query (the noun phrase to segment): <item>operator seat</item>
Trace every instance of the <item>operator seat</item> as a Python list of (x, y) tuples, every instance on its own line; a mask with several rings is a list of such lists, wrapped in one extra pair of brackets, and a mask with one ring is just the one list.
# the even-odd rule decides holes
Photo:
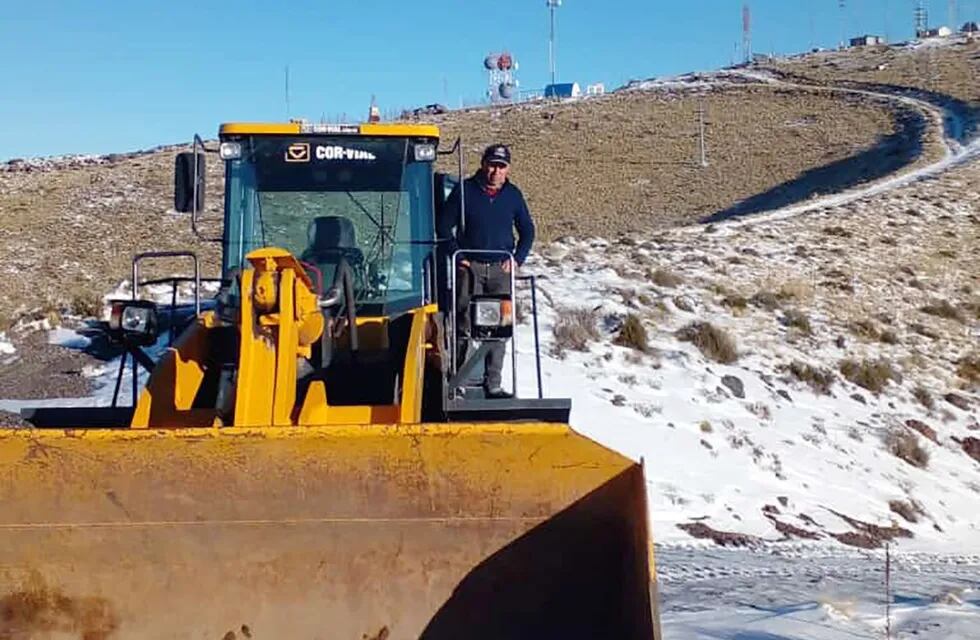
[(308, 247), (301, 256), (302, 261), (314, 264), (321, 272), (325, 289), (330, 287), (333, 282), (337, 267), (342, 259), (346, 259), (355, 276), (356, 281), (363, 272), (364, 254), (357, 246), (355, 229), (350, 219), (340, 216), (320, 216), (313, 219), (308, 227)]

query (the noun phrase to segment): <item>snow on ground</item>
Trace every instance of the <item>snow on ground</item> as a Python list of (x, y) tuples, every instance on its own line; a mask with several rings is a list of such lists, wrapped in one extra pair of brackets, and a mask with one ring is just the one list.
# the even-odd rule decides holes
[[(847, 638), (885, 639), (887, 619), (892, 638), (947, 639), (973, 640), (980, 636), (980, 558), (975, 556), (897, 555), (890, 560), (890, 598), (886, 598), (884, 554), (831, 553), (827, 552), (790, 553), (672, 548), (661, 550), (658, 556), (663, 634), (668, 640), (835, 640)], [(886, 616), (886, 602), (890, 599), (890, 611)]]
[(16, 353), (16, 349), (7, 336), (5, 332), (0, 332), (0, 355), (11, 355)]
[[(703, 520), (715, 528), (775, 540), (784, 537), (774, 529), (776, 519), (827, 540), (826, 533), (844, 534), (852, 529), (841, 515), (886, 526), (895, 518), (888, 501), (914, 498), (930, 516), (917, 524), (901, 522), (917, 536), (900, 544), (904, 547), (980, 549), (980, 495), (975, 463), (950, 441), (930, 449), (933, 470), (917, 469), (888, 452), (881, 441), (904, 419), (922, 414), (910, 398), (876, 397), (853, 385), (831, 396), (820, 395), (777, 374), (776, 365), (804, 357), (806, 346), (785, 343), (783, 326), (762, 314), (746, 323), (711, 312), (709, 318), (739, 336), (745, 354), (732, 366), (709, 362), (694, 346), (677, 341), (673, 331), (705, 314), (704, 309), (687, 312), (676, 306), (703, 303), (664, 295), (613, 268), (619, 250), (603, 240), (554, 246), (550, 266), (534, 264), (544, 295), (540, 295), (545, 393), (574, 397), (572, 425), (584, 434), (646, 464), (651, 517), (659, 542), (681, 542), (690, 538), (675, 525)], [(667, 314), (657, 321), (649, 356), (608, 342), (623, 316), (638, 309), (624, 302), (623, 290), (630, 301), (642, 295), (660, 298)], [(561, 360), (548, 354), (554, 347), (553, 330), (557, 317), (571, 308), (596, 308), (599, 324), (606, 322), (605, 336), (583, 352), (567, 350)], [(522, 396), (534, 395), (532, 333), (522, 326), (519, 344)], [(965, 434), (975, 413), (957, 412), (950, 426)], [(739, 394), (722, 383), (727, 375)], [(828, 352), (821, 355), (836, 363), (836, 354)], [(643, 256), (644, 249), (630, 249), (634, 256)]]

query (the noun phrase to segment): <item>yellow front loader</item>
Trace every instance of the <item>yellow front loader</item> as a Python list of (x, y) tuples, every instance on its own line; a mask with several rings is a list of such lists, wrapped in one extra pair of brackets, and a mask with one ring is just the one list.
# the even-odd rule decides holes
[[(485, 342), (513, 339), (512, 300), (506, 296), (473, 299), (482, 308), (463, 325), (454, 310), (454, 271), (433, 230), (452, 178), (433, 172), (440, 134), (432, 125), (323, 125), (291, 124), (228, 124), (221, 127), (220, 150), (226, 173), (221, 289), (213, 303), (197, 300), (187, 328), (162, 330), (166, 316), (151, 300), (116, 301), (106, 332), (137, 361), (152, 371), (132, 407), (26, 411), (35, 428), (0, 430), (0, 638), (394, 639), (399, 638), (659, 638), (655, 581), (642, 466), (577, 434), (567, 425), (570, 401), (538, 398), (487, 399), (467, 380), (483, 356), (454, 349), (462, 334)], [(198, 227), (204, 188), (201, 144), (177, 158), (175, 205)], [(134, 265), (134, 295), (140, 281)]]

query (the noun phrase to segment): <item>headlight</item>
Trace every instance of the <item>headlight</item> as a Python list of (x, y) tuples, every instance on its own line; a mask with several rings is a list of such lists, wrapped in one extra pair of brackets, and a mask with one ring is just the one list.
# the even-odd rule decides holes
[(108, 325), (110, 334), (114, 339), (139, 344), (151, 344), (155, 341), (158, 327), (157, 318), (157, 311), (155, 303), (148, 301), (112, 301)]
[(436, 147), (432, 144), (416, 144), (414, 148), (414, 156), (416, 161), (433, 161), (436, 157)]
[(126, 307), (123, 311), (121, 321), (122, 327), (124, 331), (140, 333), (146, 333), (151, 323), (151, 318), (152, 310), (144, 307)]
[(475, 303), (475, 323), (477, 326), (494, 327), (501, 325), (501, 310), (500, 301), (496, 300), (489, 300), (487, 301), (479, 301)]
[(241, 158), (242, 152), (242, 147), (240, 142), (221, 142), (219, 149), (219, 155), (222, 160), (229, 160)]
[(511, 325), (513, 321), (512, 308), (512, 301), (509, 299), (493, 299), (489, 300), (479, 300), (474, 303), (475, 309), (475, 325), (479, 327), (498, 327)]

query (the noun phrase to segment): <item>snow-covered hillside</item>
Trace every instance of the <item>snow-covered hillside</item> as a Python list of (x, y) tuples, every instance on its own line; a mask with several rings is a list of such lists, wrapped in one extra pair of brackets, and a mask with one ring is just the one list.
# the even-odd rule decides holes
[[(891, 537), (901, 548), (980, 551), (980, 430), (976, 381), (980, 270), (976, 259), (980, 230), (978, 172), (974, 164), (940, 178), (816, 213), (753, 224), (682, 229), (620, 241), (568, 239), (543, 248), (527, 268), (539, 276), (546, 392), (573, 397), (573, 426), (596, 440), (646, 462), (653, 527), (660, 542), (683, 541), (692, 533), (739, 545), (785, 539), (825, 541), (872, 547)], [(708, 322), (733, 338), (738, 355), (732, 362), (719, 363), (677, 334), (692, 322)], [(629, 313), (640, 320), (650, 336), (647, 353), (612, 343)], [(595, 336), (577, 326), (586, 343), (580, 352), (568, 337), (569, 326), (595, 321)], [(522, 371), (530, 372), (531, 331), (524, 330), (521, 343)], [(534, 389), (529, 372), (519, 386), (526, 395)]]

